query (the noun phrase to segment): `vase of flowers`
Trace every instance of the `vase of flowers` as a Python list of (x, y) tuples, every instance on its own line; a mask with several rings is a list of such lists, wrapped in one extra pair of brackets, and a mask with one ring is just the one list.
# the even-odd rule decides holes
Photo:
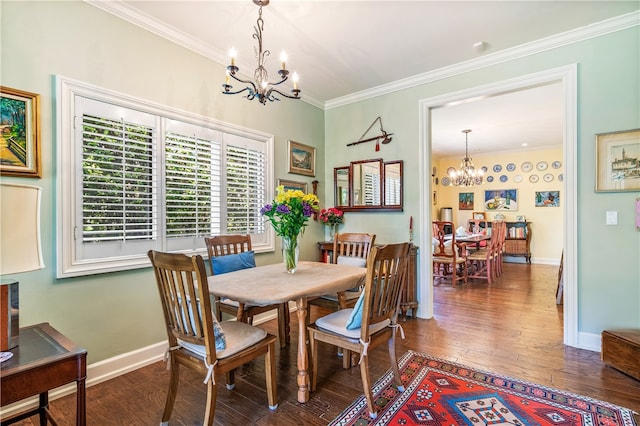
[(285, 190), (283, 186), (276, 187), (276, 197), (271, 204), (267, 204), (261, 209), (260, 213), (268, 219), (272, 225), (277, 235), (282, 237), (283, 253), (283, 257), (286, 269), (288, 273), (295, 273), (298, 261), (299, 253), (299, 236), (303, 233), (308, 221), (309, 217), (319, 210), (319, 202), (317, 196), (313, 194), (305, 193), (300, 190)]
[(339, 225), (344, 222), (344, 212), (341, 210), (333, 207), (326, 209), (322, 209), (320, 212), (319, 217), (323, 224), (329, 226), (330, 238), (333, 242), (334, 237), (337, 232)]

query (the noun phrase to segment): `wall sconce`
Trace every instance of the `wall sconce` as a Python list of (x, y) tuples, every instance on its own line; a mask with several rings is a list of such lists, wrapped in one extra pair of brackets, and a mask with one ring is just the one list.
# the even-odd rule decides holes
[[(363, 143), (370, 142), (375, 140), (376, 144), (375, 151), (380, 151), (380, 139), (382, 139), (381, 144), (388, 144), (392, 139), (391, 137), (392, 133), (388, 133), (383, 129), (383, 125), (380, 117), (378, 116), (372, 123), (369, 127), (363, 134), (358, 141), (347, 144), (347, 146), (354, 146)], [(380, 124), (380, 130), (382, 134), (378, 136), (372, 137), (367, 139), (363, 139), (364, 137), (369, 131), (378, 120)]]

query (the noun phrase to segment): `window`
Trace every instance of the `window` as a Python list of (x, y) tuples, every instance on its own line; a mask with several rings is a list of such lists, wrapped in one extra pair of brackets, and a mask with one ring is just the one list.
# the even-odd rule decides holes
[(272, 228), (266, 226), (259, 212), (273, 192), (273, 137), (113, 93), (57, 77), (58, 105), (58, 278), (150, 266), (146, 254), (149, 249), (157, 250), (206, 253), (203, 236), (230, 233), (247, 233), (252, 235), (252, 245), (257, 252), (274, 249), (274, 234)]

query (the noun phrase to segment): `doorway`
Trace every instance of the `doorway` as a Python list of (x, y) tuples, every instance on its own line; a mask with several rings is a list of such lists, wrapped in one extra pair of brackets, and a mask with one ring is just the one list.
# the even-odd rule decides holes
[[(568, 66), (528, 75), (427, 99), (420, 101), (420, 121), (419, 125), (420, 145), (420, 216), (422, 224), (430, 224), (432, 220), (431, 195), (433, 191), (431, 173), (433, 165), (431, 161), (432, 141), (432, 110), (473, 99), (492, 97), (511, 92), (529, 89), (538, 86), (557, 82), (562, 86), (564, 114), (563, 144), (563, 162), (565, 166), (565, 177), (563, 183), (565, 206), (563, 217), (563, 227), (565, 231), (563, 239), (564, 260), (563, 279), (565, 284), (564, 293), (564, 344), (578, 347), (577, 316), (577, 267), (576, 263), (577, 231), (576, 219), (577, 213), (575, 209), (577, 192), (576, 175), (577, 162), (576, 158), (577, 148), (577, 65)], [(418, 288), (419, 302), (418, 316), (422, 318), (433, 318), (433, 288), (431, 250), (420, 250), (419, 258), (421, 275)], [(418, 243), (423, 247), (430, 247), (430, 226), (422, 226)]]

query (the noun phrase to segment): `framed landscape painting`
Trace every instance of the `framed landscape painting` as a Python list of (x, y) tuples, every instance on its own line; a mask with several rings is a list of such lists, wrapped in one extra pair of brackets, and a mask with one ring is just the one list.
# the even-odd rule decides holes
[(39, 119), (40, 107), (38, 94), (23, 91), (0, 86), (1, 95), (0, 102), (0, 175), (41, 178), (40, 138)]
[(596, 192), (607, 192), (640, 191), (640, 129), (596, 134)]
[(279, 186), (283, 186), (285, 191), (286, 190), (300, 190), (306, 193), (307, 191), (307, 183), (288, 180), (282, 179), (278, 179), (277, 184)]
[(289, 140), (288, 145), (288, 155), (289, 173), (304, 175), (315, 177), (315, 163), (316, 149), (313, 147)]

